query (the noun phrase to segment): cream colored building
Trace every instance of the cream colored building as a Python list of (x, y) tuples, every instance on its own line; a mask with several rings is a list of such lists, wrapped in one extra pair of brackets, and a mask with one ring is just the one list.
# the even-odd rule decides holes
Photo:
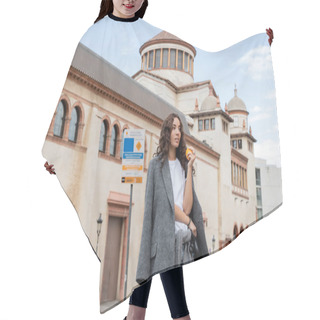
[[(172, 112), (178, 113), (184, 123), (187, 144), (195, 148), (199, 156), (206, 164), (208, 176), (213, 185), (203, 195), (208, 197), (214, 189), (214, 203), (218, 204), (218, 192), (216, 184), (219, 164), (219, 154), (191, 135), (184, 114), (160, 98), (80, 44), (77, 50), (69, 72), (43, 148), (43, 154), (47, 160), (55, 165), (57, 175), (63, 187), (78, 213), (83, 228), (92, 246), (102, 263), (101, 282), (101, 291), (102, 311), (121, 300), (131, 292), (125, 292), (125, 287), (130, 288), (136, 285), (135, 278), (139, 252), (143, 218), (146, 176), (148, 164), (157, 147), (162, 121)], [(128, 267), (126, 272), (130, 189), (130, 185), (121, 183), (121, 133), (126, 129), (146, 129), (144, 175), (143, 184), (134, 184)], [(100, 213), (103, 221), (99, 238), (97, 231)]]
[[(162, 121), (172, 112), (178, 113), (183, 121), (187, 144), (197, 151), (194, 180), (196, 192), (203, 210), (206, 237), (209, 250), (212, 251), (212, 238), (215, 237), (215, 251), (221, 249), (257, 218), (256, 211), (256, 196), (254, 146), (255, 140), (248, 128), (248, 113), (244, 103), (238, 96), (235, 88), (235, 96), (223, 110), (218, 97), (210, 80), (194, 83), (193, 78), (194, 59), (197, 53), (193, 46), (166, 32), (162, 32), (141, 47), (142, 68), (131, 78), (126, 75), (81, 44), (78, 47), (67, 77), (64, 88), (50, 127), (43, 150), (44, 157), (54, 165), (60, 181), (78, 213), (84, 231), (102, 263), (101, 290), (102, 312), (130, 294), (126, 289), (136, 286), (135, 278), (143, 220), (145, 187), (148, 164), (157, 147)], [(130, 185), (121, 183), (121, 163), (122, 131), (135, 128), (146, 129), (144, 173), (143, 183), (133, 185), (133, 197), (128, 268), (126, 269), (128, 250), (127, 246), (129, 211)], [(103, 221), (99, 235), (97, 220), (100, 215)]]
[[(141, 46), (140, 50), (141, 58), (141, 70), (136, 73), (133, 78), (185, 114), (191, 135), (195, 137), (220, 155), (219, 168), (210, 168), (218, 178), (214, 181), (210, 181), (208, 167), (204, 160), (198, 157), (196, 164), (196, 171), (195, 182), (199, 199), (208, 220), (206, 231), (207, 239), (210, 249), (213, 234), (218, 241), (215, 250), (219, 249), (240, 233), (243, 229), (256, 220), (256, 199), (255, 180), (254, 147), (255, 140), (248, 127), (248, 113), (244, 102), (239, 98), (235, 89), (234, 96), (225, 107), (225, 111), (221, 108), (220, 100), (210, 80), (204, 79), (200, 82), (194, 82), (193, 78), (194, 70), (194, 60), (196, 56), (196, 49), (188, 43), (167, 32), (163, 31)], [(214, 202), (216, 189), (218, 193), (218, 203)], [(211, 190), (209, 199), (207, 195), (207, 187)]]

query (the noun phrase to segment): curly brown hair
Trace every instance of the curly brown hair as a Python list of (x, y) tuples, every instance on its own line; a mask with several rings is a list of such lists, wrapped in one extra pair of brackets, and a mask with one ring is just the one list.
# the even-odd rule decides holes
[[(100, 11), (98, 16), (94, 23), (98, 22), (100, 20), (110, 13), (114, 12), (113, 11), (113, 4), (112, 0), (102, 0), (100, 6)], [(147, 7), (148, 5), (148, 0), (144, 0), (144, 1), (141, 7), (135, 14), (135, 16), (137, 16), (141, 18), (143, 18), (144, 15)]]
[(186, 146), (184, 134), (183, 125), (179, 115), (175, 113), (171, 113), (163, 122), (160, 135), (159, 144), (156, 151), (153, 156), (160, 156), (161, 163), (163, 164), (165, 159), (168, 158), (169, 148), (171, 142), (170, 141), (171, 134), (173, 126), (174, 119), (176, 118), (180, 121), (181, 131), (181, 136), (178, 148), (176, 150), (176, 156), (179, 160), (183, 169), (185, 169), (187, 160), (185, 154), (186, 150)]

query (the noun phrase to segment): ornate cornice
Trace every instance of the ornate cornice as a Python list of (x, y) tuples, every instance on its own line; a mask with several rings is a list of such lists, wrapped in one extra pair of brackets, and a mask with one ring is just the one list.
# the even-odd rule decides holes
[(154, 124), (161, 127), (162, 123), (162, 120), (148, 112), (144, 109), (130, 101), (125, 98), (117, 93), (106, 87), (97, 81), (91, 78), (85, 74), (71, 66), (69, 70), (68, 77), (73, 80), (87, 87), (116, 104), (119, 105), (133, 113), (137, 114), (141, 117)]
[(193, 118), (196, 118), (210, 116), (220, 115), (224, 117), (224, 118), (230, 122), (234, 122), (234, 121), (227, 113), (220, 109), (216, 110), (212, 110), (198, 111), (186, 114), (189, 116)]
[[(163, 120), (160, 119), (138, 105), (134, 103), (93, 79), (88, 76), (80, 71), (71, 66), (68, 74), (68, 78), (94, 91), (105, 98), (135, 114), (149, 122), (161, 128)], [(194, 144), (208, 154), (209, 154), (219, 161), (221, 155), (191, 135), (185, 134), (186, 141), (192, 144)], [(107, 157), (103, 154), (99, 153), (99, 157)]]
[(230, 137), (231, 139), (236, 138), (241, 138), (245, 137), (250, 139), (253, 142), (257, 142), (257, 140), (251, 135), (247, 132), (243, 132), (245, 133), (241, 133), (231, 134)]
[(166, 39), (162, 38), (160, 39), (154, 39), (146, 42), (140, 47), (139, 51), (140, 55), (144, 49), (152, 45), (157, 44), (161, 44), (165, 43), (170, 44), (176, 44), (187, 48), (190, 49), (194, 56), (195, 58), (196, 54), (196, 51), (194, 47), (190, 44), (180, 39)]

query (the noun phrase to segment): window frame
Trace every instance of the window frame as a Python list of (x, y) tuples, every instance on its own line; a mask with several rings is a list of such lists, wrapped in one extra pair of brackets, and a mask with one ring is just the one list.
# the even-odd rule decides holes
[[(80, 117), (80, 108), (77, 106), (75, 106), (72, 110), (69, 124), (68, 139), (68, 141), (75, 143), (77, 143), (79, 131)], [(75, 123), (73, 119), (73, 115), (76, 115), (76, 121)]]

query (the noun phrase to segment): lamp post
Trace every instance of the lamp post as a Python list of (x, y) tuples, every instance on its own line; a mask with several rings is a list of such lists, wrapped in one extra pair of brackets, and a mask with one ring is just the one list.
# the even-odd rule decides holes
[(215, 241), (216, 241), (215, 237), (213, 234), (212, 241), (212, 252), (214, 252), (215, 245)]
[(101, 231), (102, 221), (103, 223), (102, 217), (101, 219), (102, 214), (100, 212), (100, 215), (98, 219), (97, 220), (97, 240), (96, 251), (97, 254), (98, 250), (98, 246), (99, 238)]

